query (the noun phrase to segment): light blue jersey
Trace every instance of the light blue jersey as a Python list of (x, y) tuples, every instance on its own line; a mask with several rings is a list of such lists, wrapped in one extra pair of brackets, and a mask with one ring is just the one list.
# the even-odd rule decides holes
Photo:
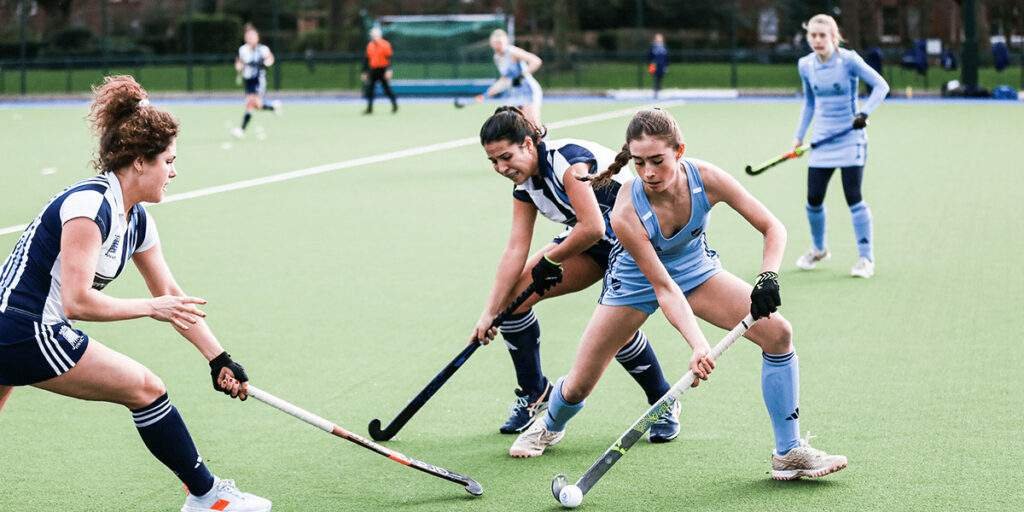
[(542, 97), (542, 90), (540, 85), (532, 75), (527, 71), (525, 62), (519, 61), (514, 58), (511, 51), (507, 50), (502, 54), (494, 53), (494, 62), (501, 76), (513, 82), (518, 81), (518, 86), (513, 85), (507, 90), (508, 96), (506, 103), (514, 106), (529, 105), (539, 108)]
[[(634, 209), (643, 225), (659, 259), (684, 293), (689, 293), (722, 269), (717, 253), (708, 246), (705, 232), (711, 208), (697, 165), (689, 159), (684, 159), (683, 164), (691, 194), (691, 208), (689, 221), (678, 232), (668, 237), (662, 233), (660, 224), (643, 188), (643, 181), (636, 178), (630, 185)], [(611, 265), (605, 276), (604, 287), (598, 303), (615, 306), (630, 306), (650, 315), (658, 308), (657, 298), (652, 285), (639, 268), (634, 258), (621, 245), (617, 245), (613, 253)]]
[[(889, 90), (887, 82), (855, 52), (847, 49), (838, 48), (826, 62), (821, 62), (815, 53), (804, 56), (798, 61), (798, 68), (802, 83), (805, 102), (795, 136), (799, 140), (803, 140), (813, 117), (814, 128), (809, 141), (814, 142), (848, 129), (852, 126), (854, 116), (859, 113), (869, 114), (883, 101)], [(866, 163), (866, 129), (853, 131), (810, 152), (809, 167), (823, 167), (827, 168), (861, 166)], [(871, 96), (857, 109), (857, 96), (859, 79), (863, 79), (872, 89)]]

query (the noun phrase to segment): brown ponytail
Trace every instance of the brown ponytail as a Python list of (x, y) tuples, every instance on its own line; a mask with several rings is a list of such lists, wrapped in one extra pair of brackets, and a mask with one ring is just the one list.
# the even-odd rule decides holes
[(178, 134), (179, 128), (177, 120), (169, 113), (149, 105), (147, 92), (130, 75), (106, 76), (102, 84), (93, 87), (94, 98), (88, 117), (92, 130), (100, 141), (96, 157), (91, 163), (100, 172), (116, 171), (130, 165), (134, 159), (141, 157), (149, 161), (167, 149)]
[(684, 147), (684, 141), (682, 133), (676, 121), (668, 112), (657, 108), (638, 111), (628, 125), (626, 132), (626, 141), (612, 164), (605, 170), (594, 175), (576, 177), (582, 181), (592, 181), (595, 187), (607, 186), (616, 174), (628, 163), (631, 156), (628, 146), (630, 142), (646, 136), (657, 138), (662, 140), (676, 151)]

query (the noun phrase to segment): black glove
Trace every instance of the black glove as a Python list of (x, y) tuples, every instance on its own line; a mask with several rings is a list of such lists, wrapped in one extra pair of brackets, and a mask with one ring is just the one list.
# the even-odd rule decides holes
[(751, 305), (750, 312), (755, 321), (760, 318), (770, 317), (770, 313), (774, 313), (781, 304), (779, 292), (778, 276), (775, 272), (768, 271), (760, 273), (751, 294)]
[(522, 84), (522, 75), (514, 77), (511, 81), (512, 87), (520, 87)]
[(868, 115), (864, 113), (859, 113), (855, 115), (852, 125), (852, 129), (864, 129), (868, 124), (867, 119)]
[(248, 378), (244, 368), (242, 365), (232, 360), (230, 355), (225, 351), (209, 362), (211, 370), (211, 374), (214, 390), (230, 395), (230, 391), (223, 388), (219, 385), (218, 380), (222, 368), (228, 368), (233, 374), (236, 380), (240, 382), (247, 382)]
[(531, 274), (536, 293), (539, 297), (563, 280), (563, 271), (561, 265), (553, 262), (545, 256), (531, 269)]

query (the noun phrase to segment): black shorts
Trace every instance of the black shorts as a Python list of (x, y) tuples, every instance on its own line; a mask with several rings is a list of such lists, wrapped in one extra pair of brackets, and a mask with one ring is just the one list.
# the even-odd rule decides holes
[(265, 92), (265, 78), (258, 76), (253, 78), (244, 80), (244, 86), (246, 94), (254, 94), (263, 95)]
[(0, 385), (15, 386), (30, 385), (62, 375), (75, 366), (84, 354), (89, 342), (89, 337), (83, 332), (74, 328), (68, 323), (45, 324), (12, 314), (2, 314), (0, 318)]
[[(599, 265), (603, 271), (607, 271), (610, 264), (609, 258), (612, 250), (615, 244), (603, 239), (584, 251), (583, 254), (587, 255)], [(552, 240), (554, 243), (559, 244), (566, 239), (571, 231), (567, 230), (557, 236)]]

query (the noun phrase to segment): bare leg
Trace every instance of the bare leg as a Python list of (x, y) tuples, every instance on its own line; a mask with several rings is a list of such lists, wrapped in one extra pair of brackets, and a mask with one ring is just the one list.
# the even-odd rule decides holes
[[(691, 292), (687, 299), (695, 315), (723, 329), (731, 329), (749, 313), (752, 286), (728, 272), (723, 270)], [(788, 321), (783, 318), (781, 314), (773, 313), (770, 317), (760, 319), (746, 332), (745, 337), (761, 347), (764, 352), (771, 354), (785, 354), (792, 351), (792, 329)]]
[(598, 305), (586, 328), (573, 365), (562, 385), (562, 395), (569, 402), (578, 403), (585, 399), (592, 392), (608, 365), (625, 343), (639, 328), (647, 318), (646, 314), (631, 307)]
[[(557, 285), (545, 293), (542, 298), (533, 293), (514, 313), (518, 314), (524, 313), (541, 300), (548, 299), (586, 289), (602, 278), (604, 271), (593, 259), (584, 254), (577, 254), (562, 262), (563, 272), (563, 280)], [(532, 282), (531, 270), (548, 251), (557, 246), (558, 244), (550, 243), (529, 258), (521, 275), (515, 286), (512, 294), (508, 300), (523, 292)]]
[(93, 338), (83, 356), (76, 366), (63, 375), (38, 383), (33, 386), (55, 393), (84, 400), (111, 402), (135, 409), (147, 406), (166, 392), (163, 382), (151, 371), (136, 361), (107, 347)]
[(0, 385), (0, 410), (1, 412), (5, 404), (13, 390), (13, 386), (8, 386)]

